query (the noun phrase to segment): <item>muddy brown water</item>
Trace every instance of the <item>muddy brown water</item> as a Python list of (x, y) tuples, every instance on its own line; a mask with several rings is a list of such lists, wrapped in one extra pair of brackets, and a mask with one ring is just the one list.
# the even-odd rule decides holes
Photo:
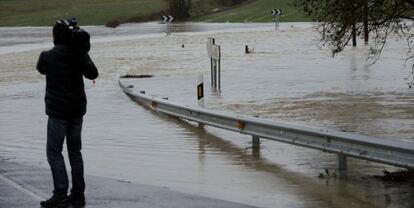
[[(91, 54), (101, 72), (96, 84), (86, 80), (88, 99), (88, 113), (85, 118), (83, 140), (87, 174), (109, 177), (121, 180), (171, 188), (179, 191), (218, 198), (263, 207), (379, 207), (414, 207), (413, 188), (408, 184), (382, 182), (372, 177), (385, 169), (392, 171), (398, 169), (384, 165), (351, 159), (349, 163), (350, 179), (340, 180), (332, 176), (321, 179), (316, 177), (327, 169), (332, 175), (336, 165), (335, 155), (284, 144), (263, 140), (260, 152), (252, 152), (250, 137), (210, 127), (199, 129), (196, 125), (150, 112), (135, 103), (120, 90), (117, 84), (118, 77), (127, 74), (135, 75), (150, 74), (153, 78), (124, 80), (138, 89), (185, 104), (195, 104), (195, 85), (198, 75), (204, 74), (206, 87), (206, 107), (213, 109), (222, 110), (311, 126), (328, 128), (412, 142), (414, 133), (413, 91), (408, 88), (409, 65), (404, 66), (405, 42), (392, 41), (376, 65), (370, 65), (365, 59), (368, 48), (364, 46), (347, 50), (333, 60), (328, 51), (315, 46), (316, 34), (307, 23), (282, 23), (279, 31), (274, 31), (271, 24), (246, 25), (220, 24), (198, 24), (183, 26), (183, 32), (168, 37), (161, 33), (163, 25), (154, 24), (128, 25), (115, 29), (99, 27), (89, 27), (92, 34), (93, 46)], [(35, 71), (34, 67), (41, 50), (50, 46), (49, 28), (1, 28), (0, 81), (0, 156), (14, 161), (47, 167), (45, 156), (46, 117), (44, 113), (44, 78)], [(219, 96), (209, 90), (209, 61), (206, 54), (206, 39), (211, 36), (216, 37), (216, 43), (222, 45), (223, 91)], [(256, 51), (248, 55), (244, 54), (245, 44)]]

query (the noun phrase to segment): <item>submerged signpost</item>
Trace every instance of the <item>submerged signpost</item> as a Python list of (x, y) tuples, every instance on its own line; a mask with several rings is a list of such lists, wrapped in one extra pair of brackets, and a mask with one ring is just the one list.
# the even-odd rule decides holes
[(211, 85), (212, 89), (216, 91), (220, 91), (221, 89), (221, 50), (220, 46), (215, 44), (215, 39), (213, 38), (208, 38), (207, 45), (207, 50), (209, 59), (210, 57), (211, 69)]
[(273, 17), (273, 21), (275, 22), (275, 29), (276, 31), (279, 27), (280, 16), (282, 15), (282, 10), (280, 9), (273, 9), (272, 8), (271, 13)]
[(165, 15), (163, 16), (162, 17), (162, 21), (165, 23), (167, 23), (167, 35), (170, 35), (171, 33), (171, 22), (175, 20), (176, 19), (172, 16), (170, 15)]

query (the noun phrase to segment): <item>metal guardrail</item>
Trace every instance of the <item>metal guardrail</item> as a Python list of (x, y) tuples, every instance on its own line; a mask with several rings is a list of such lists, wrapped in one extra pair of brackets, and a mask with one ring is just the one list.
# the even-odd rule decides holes
[(409, 169), (414, 169), (414, 142), (409, 142), (390, 140), (379, 138), (332, 130), (314, 128), (296, 125), (243, 115), (239, 115), (231, 113), (211, 110), (194, 106), (186, 106), (167, 100), (148, 95), (143, 91), (136, 93), (131, 86), (125, 86), (119, 79), (119, 84), (123, 91), (138, 103), (152, 110), (166, 114), (171, 116), (196, 122), (253, 136), (253, 146), (259, 146), (259, 138), (263, 138), (281, 142), (338, 154), (338, 167), (340, 175), (346, 175), (347, 157), (352, 157), (370, 161), (377, 162)]

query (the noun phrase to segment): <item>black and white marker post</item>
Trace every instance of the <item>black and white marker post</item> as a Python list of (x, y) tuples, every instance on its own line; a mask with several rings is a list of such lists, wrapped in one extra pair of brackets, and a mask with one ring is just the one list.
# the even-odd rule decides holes
[[(204, 81), (203, 74), (200, 74), (198, 77), (198, 79), (196, 85), (197, 103), (199, 107), (203, 108), (205, 107), (204, 102)], [(203, 127), (205, 125), (202, 123), (198, 123), (199, 127)]]
[(279, 27), (280, 16), (282, 15), (282, 10), (280, 9), (273, 9), (272, 8), (271, 13), (273, 17), (273, 21), (275, 22), (275, 29), (276, 31)]
[(201, 74), (200, 76), (199, 74), (197, 85), (197, 90), (196, 88), (197, 94), (197, 98), (198, 106), (204, 108), (204, 83), (203, 74)]
[(165, 23), (167, 23), (167, 35), (170, 35), (171, 33), (171, 22), (174, 21), (174, 17), (170, 15), (166, 15), (162, 16), (162, 21)]

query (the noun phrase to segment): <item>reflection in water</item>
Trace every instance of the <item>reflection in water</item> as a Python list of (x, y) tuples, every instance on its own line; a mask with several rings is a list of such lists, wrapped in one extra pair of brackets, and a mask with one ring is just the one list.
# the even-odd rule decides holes
[[(287, 170), (265, 159), (260, 157), (260, 150), (253, 150), (249, 151), (236, 146), (230, 142), (216, 136), (208, 131), (204, 128), (178, 119), (172, 119), (181, 127), (192, 131), (199, 140), (199, 152), (200, 166), (203, 166), (206, 155), (204, 149), (209, 148), (222, 152), (229, 158), (233, 160), (235, 165), (241, 165), (254, 170), (269, 173), (275, 178), (288, 182), (289, 186), (299, 187), (292, 189), (297, 195), (307, 198), (304, 200), (312, 203), (307, 203), (307, 207), (348, 207), (351, 200), (354, 207), (386, 207), (386, 198), (381, 196), (388, 193), (381, 193), (377, 191), (376, 199), (372, 200), (371, 196), (372, 192), (368, 191), (362, 187), (360, 180), (356, 183), (350, 181), (346, 181), (333, 178), (325, 180), (325, 183), (295, 172)], [(370, 179), (370, 185), (369, 189), (374, 190), (378, 188), (383, 189), (382, 184)], [(408, 200), (412, 196), (405, 196)], [(411, 199), (408, 204), (414, 203)], [(401, 195), (396, 196), (401, 197)]]
[[(364, 84), (360, 82), (366, 81), (370, 79), (370, 66), (375, 63), (369, 63), (369, 61), (375, 61), (373, 60), (367, 60), (367, 55), (361, 57), (361, 53), (357, 51), (353, 51), (356, 50), (354, 47), (352, 53), (350, 53), (350, 71), (351, 69), (350, 78), (352, 80), (360, 80), (359, 84), (356, 86), (350, 86), (350, 89), (355, 88), (364, 87)], [(355, 84), (352, 82), (351, 82), (351, 83)]]
[[(409, 207), (414, 203), (412, 199), (412, 193), (401, 193), (401, 189), (412, 190), (408, 185), (395, 185), (388, 187), (384, 184), (371, 178), (340, 180), (336, 178), (328, 178), (324, 180), (316, 180), (298, 172), (291, 171), (265, 158), (261, 157), (260, 150), (255, 150), (251, 148), (242, 148), (225, 139), (215, 135), (216, 128), (206, 128), (193, 122), (188, 122), (178, 119), (162, 116), (158, 117), (169, 122), (174, 122), (178, 127), (191, 131), (192, 137), (198, 139), (198, 149), (199, 171), (205, 172), (206, 160), (208, 156), (207, 149), (220, 152), (229, 159), (233, 161), (232, 164), (236, 166), (243, 166), (249, 169), (270, 174), (272, 180), (282, 180), (288, 184), (278, 183), (278, 189), (290, 190), (307, 202), (306, 207), (349, 207), (349, 201), (356, 207), (387, 207), (387, 203), (389, 203), (390, 197), (399, 202), (404, 201), (405, 205)], [(296, 188), (287, 188), (292, 186)]]

